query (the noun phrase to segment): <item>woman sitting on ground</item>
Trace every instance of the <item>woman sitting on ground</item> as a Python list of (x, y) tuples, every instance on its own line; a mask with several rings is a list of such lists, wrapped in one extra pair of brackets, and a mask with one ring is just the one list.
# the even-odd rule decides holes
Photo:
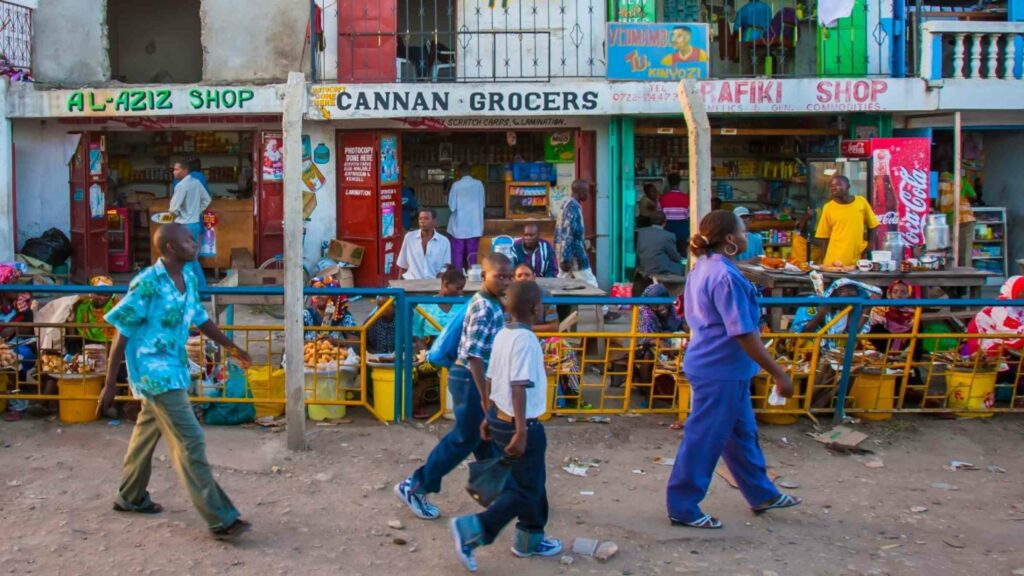
[[(348, 307), (348, 300), (346, 296), (340, 296), (334, 297), (322, 295), (315, 295), (310, 297), (310, 305), (303, 311), (303, 327), (320, 327), (324, 326), (337, 327), (356, 327), (356, 322)], [(304, 341), (310, 341), (325, 338), (336, 342), (343, 339), (340, 332), (328, 332), (313, 330), (304, 330)], [(311, 280), (310, 287), (315, 289), (336, 288), (340, 286), (330, 275), (322, 278), (315, 278)]]
[[(542, 303), (542, 310), (532, 327), (533, 331), (540, 334), (557, 332), (559, 329), (559, 319), (556, 306), (546, 303)], [(515, 267), (514, 278), (516, 282), (536, 281), (537, 277), (535, 272), (530, 265), (524, 262)], [(547, 299), (551, 297), (550, 292), (542, 288), (542, 298)], [(506, 322), (510, 321), (510, 316), (506, 315)]]
[[(667, 340), (640, 337), (635, 340), (633, 379), (634, 384), (654, 386), (653, 396), (668, 396), (672, 394), (674, 379), (663, 384), (655, 381), (654, 370), (661, 354), (676, 351), (671, 349)], [(669, 334), (685, 330), (683, 319), (677, 314), (673, 304), (659, 304), (657, 305), (643, 305), (639, 306), (637, 333), (644, 334)], [(642, 296), (646, 298), (672, 298), (669, 291), (663, 284), (653, 284), (644, 291)]]
[[(790, 331), (796, 333), (812, 333), (830, 324), (843, 309), (829, 305), (817, 307), (803, 307), (798, 310), (790, 327)], [(825, 291), (822, 297), (829, 298), (868, 298), (880, 296), (882, 292), (878, 288), (845, 278), (841, 278), (832, 283)], [(838, 336), (846, 333), (848, 324), (848, 317), (844, 316), (827, 330), (827, 334), (831, 336)], [(837, 350), (839, 346), (838, 338), (823, 338), (821, 345), (823, 350)], [(868, 328), (868, 317), (861, 317), (859, 332), (864, 333)]]
[[(973, 355), (980, 351), (991, 357), (1001, 356), (1004, 350), (1021, 350), (1024, 346), (1024, 307), (1012, 306), (989, 306), (984, 308), (972, 319), (967, 328), (967, 334), (1009, 334), (1020, 335), (1020, 337), (971, 338), (966, 340), (963, 349), (964, 355)], [(1024, 276), (1012, 276), (1005, 281), (997, 298), (1001, 300), (1024, 300)]]
[[(910, 307), (886, 306), (875, 306), (870, 311), (868, 332), (872, 334), (910, 334), (913, 330), (915, 311)], [(900, 352), (906, 349), (908, 345), (908, 339), (893, 339), (878, 338), (869, 340), (877, 351), (891, 354)], [(894, 300), (904, 300), (912, 297), (913, 289), (909, 284), (902, 280), (896, 280), (890, 284), (886, 291), (886, 298)], [(920, 346), (915, 353), (915, 356), (920, 350)]]

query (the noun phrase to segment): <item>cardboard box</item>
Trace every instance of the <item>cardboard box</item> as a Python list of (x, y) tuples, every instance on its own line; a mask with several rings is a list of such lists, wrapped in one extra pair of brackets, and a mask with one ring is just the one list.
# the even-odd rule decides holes
[(266, 286), (283, 285), (284, 274), (284, 270), (237, 269), (239, 286)]
[(352, 266), (357, 267), (361, 264), (364, 254), (364, 248), (356, 244), (335, 239), (331, 239), (327, 253), (327, 257), (339, 262), (343, 262)]
[(234, 248), (231, 250), (230, 261), (231, 268), (236, 270), (253, 269), (256, 267), (253, 255), (247, 248)]
[(340, 287), (345, 288), (349, 288), (354, 287), (354, 277), (351, 269), (345, 268), (340, 268), (336, 275), (336, 278), (338, 282)]

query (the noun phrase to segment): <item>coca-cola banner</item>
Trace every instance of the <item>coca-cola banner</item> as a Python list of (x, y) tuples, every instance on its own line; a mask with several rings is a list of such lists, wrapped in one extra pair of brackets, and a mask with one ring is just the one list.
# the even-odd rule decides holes
[(870, 140), (870, 154), (873, 178), (871, 192), (873, 210), (880, 224), (876, 237), (879, 241), (884, 241), (886, 232), (898, 229), (905, 245), (916, 246), (925, 244), (925, 230), (929, 208), (930, 139), (926, 138), (879, 138)]

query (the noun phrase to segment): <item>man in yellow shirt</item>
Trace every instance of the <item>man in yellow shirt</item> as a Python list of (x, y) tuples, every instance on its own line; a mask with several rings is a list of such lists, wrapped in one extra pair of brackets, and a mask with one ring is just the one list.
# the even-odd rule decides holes
[(848, 266), (855, 264), (871, 243), (875, 230), (879, 223), (870, 205), (863, 197), (851, 195), (849, 191), (850, 185), (849, 181), (845, 176), (837, 175), (830, 180), (830, 194), (832, 199), (823, 208), (815, 236), (824, 247), (825, 255), (823, 264), (827, 266), (837, 265)]

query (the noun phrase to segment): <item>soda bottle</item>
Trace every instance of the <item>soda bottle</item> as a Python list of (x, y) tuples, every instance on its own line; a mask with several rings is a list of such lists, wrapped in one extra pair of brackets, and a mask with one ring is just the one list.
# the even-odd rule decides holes
[(879, 219), (879, 226), (875, 238), (875, 248), (879, 249), (887, 231), (898, 229), (899, 217), (897, 195), (892, 183), (890, 173), (891, 154), (889, 150), (884, 149), (872, 150), (872, 170), (873, 174), (872, 197), (872, 210)]

